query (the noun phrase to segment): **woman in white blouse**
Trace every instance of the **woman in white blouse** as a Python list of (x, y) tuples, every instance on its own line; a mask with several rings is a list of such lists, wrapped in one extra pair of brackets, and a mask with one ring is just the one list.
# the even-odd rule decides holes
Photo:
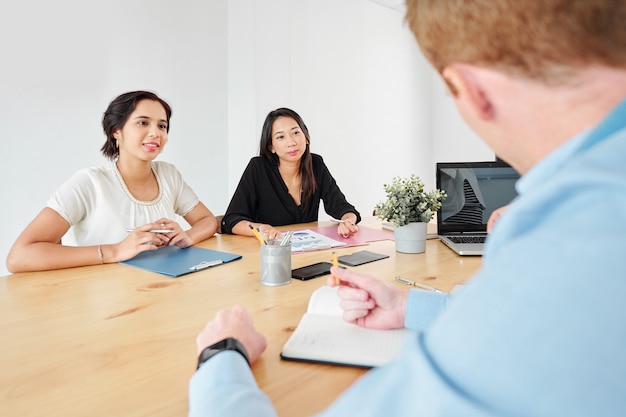
[[(25, 229), (17, 239), (9, 253), (6, 262), (8, 270), (12, 272), (37, 271), (116, 262), (127, 260), (142, 252), (168, 245), (187, 247), (214, 235), (217, 229), (217, 219), (184, 181), (179, 171), (171, 164), (161, 161), (154, 161), (163, 150), (168, 140), (171, 107), (151, 91), (135, 91), (120, 95), (111, 102), (104, 114), (102, 122), (107, 139), (100, 151), (113, 162), (106, 166), (86, 168), (77, 172), (52, 195), (44, 208)], [(64, 245), (61, 241), (69, 230), (73, 234), (74, 246)], [(191, 227), (185, 231), (174, 219), (180, 215)]]

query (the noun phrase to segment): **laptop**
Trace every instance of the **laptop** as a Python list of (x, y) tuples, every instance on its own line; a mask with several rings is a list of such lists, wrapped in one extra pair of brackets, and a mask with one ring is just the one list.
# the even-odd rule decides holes
[(483, 254), (485, 240), (487, 236), (487, 221), (494, 210), (510, 203), (517, 195), (515, 184), (520, 176), (513, 168), (502, 160), (482, 162), (442, 162), (436, 163), (436, 187), (446, 192), (447, 198), (443, 200), (441, 208), (437, 211), (437, 234), (441, 241), (459, 255), (466, 255), (479, 256)]

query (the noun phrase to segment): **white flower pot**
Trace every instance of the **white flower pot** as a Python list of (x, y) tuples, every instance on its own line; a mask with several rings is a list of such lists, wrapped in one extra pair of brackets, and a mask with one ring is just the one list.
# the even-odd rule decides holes
[(415, 223), (410, 223), (404, 226), (394, 227), (394, 234), (396, 245), (396, 251), (403, 253), (421, 253), (425, 252), (426, 239), (427, 235), (427, 223), (421, 222), (413, 222)]

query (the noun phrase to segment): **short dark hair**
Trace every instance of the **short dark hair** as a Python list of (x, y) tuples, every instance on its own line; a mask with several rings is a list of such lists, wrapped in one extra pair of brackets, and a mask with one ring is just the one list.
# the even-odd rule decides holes
[(137, 103), (143, 100), (150, 100), (159, 102), (165, 109), (167, 120), (167, 126), (166, 131), (169, 132), (170, 122), (172, 111), (169, 104), (152, 92), (146, 91), (134, 91), (119, 95), (110, 103), (103, 116), (102, 121), (103, 129), (107, 139), (101, 149), (104, 156), (110, 159), (116, 159), (119, 155), (119, 149), (114, 138), (113, 133), (123, 127), (131, 113), (135, 110)]
[(280, 117), (286, 117), (294, 119), (299, 126), (306, 138), (306, 147), (303, 155), (301, 159), (300, 167), (302, 194), (302, 198), (301, 203), (303, 207), (307, 207), (317, 187), (317, 185), (313, 171), (312, 160), (310, 149), (310, 137), (308, 129), (300, 115), (293, 110), (286, 108), (279, 108), (268, 113), (264, 122), (261, 134), (260, 143), (260, 155), (273, 163), (277, 166), (279, 165), (279, 157), (271, 151), (272, 143), (272, 130), (274, 121)]

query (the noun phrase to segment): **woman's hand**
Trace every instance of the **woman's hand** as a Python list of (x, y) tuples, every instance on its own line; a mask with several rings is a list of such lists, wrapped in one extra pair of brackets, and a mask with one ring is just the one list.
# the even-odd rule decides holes
[(182, 248), (185, 248), (193, 244), (193, 241), (177, 222), (166, 218), (162, 218), (150, 224), (159, 226), (150, 230), (171, 230), (171, 232), (157, 233), (161, 239), (162, 242), (165, 242), (164, 245), (173, 246), (175, 245)]
[(358, 232), (358, 227), (356, 224), (357, 218), (354, 213), (346, 213), (342, 218), (338, 226), (338, 235), (344, 238), (348, 238), (352, 236)]
[(167, 219), (162, 218), (155, 222), (143, 225), (131, 230), (126, 238), (116, 245), (106, 245), (105, 256), (108, 262), (124, 261), (132, 258), (142, 252), (150, 250), (155, 250), (161, 247), (175, 244), (181, 247), (187, 247), (180, 245), (185, 244), (186, 238), (186, 234), (177, 223)]
[(282, 232), (267, 224), (256, 223), (248, 223), (253, 227), (258, 230), (261, 236), (264, 240), (277, 239), (281, 238)]

